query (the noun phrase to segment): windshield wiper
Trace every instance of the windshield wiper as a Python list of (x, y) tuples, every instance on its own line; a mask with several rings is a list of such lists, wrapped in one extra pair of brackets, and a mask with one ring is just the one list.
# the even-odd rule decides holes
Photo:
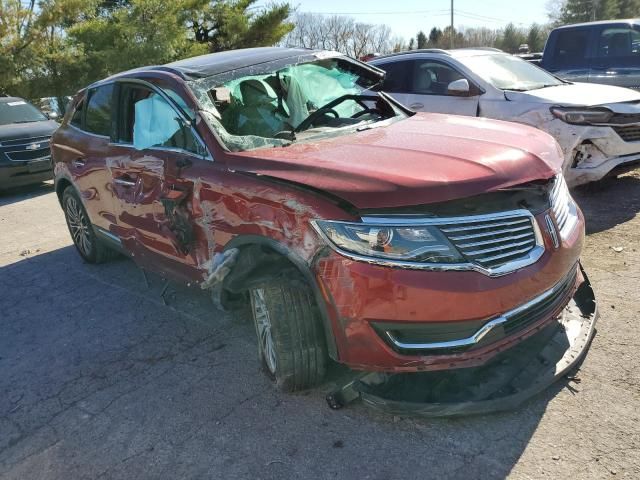
[(11, 122), (15, 124), (30, 123), (38, 122), (40, 120), (22, 120), (13, 122)]

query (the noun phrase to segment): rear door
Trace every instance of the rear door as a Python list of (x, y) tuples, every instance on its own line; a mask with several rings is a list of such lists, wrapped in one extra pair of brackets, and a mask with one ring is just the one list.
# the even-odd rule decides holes
[(590, 81), (596, 83), (614, 85), (636, 89), (640, 88), (640, 32), (636, 26), (624, 24), (618, 25), (607, 25), (599, 26), (596, 31), (596, 48), (590, 74)]
[(190, 281), (201, 276), (199, 268), (204, 262), (203, 253), (196, 251), (194, 216), (191, 208), (196, 178), (194, 173), (210, 166), (211, 159), (198, 135), (185, 118), (185, 111), (176, 105), (175, 100), (181, 98), (174, 92), (168, 92), (145, 82), (122, 81), (118, 83), (118, 126), (113, 147), (116, 153), (111, 164), (112, 187), (116, 201), (117, 221), (117, 233), (126, 248), (133, 253), (135, 261), (145, 268), (170, 277)]
[(110, 143), (114, 125), (113, 110), (114, 84), (110, 83), (89, 89), (79, 102), (69, 123), (60, 129), (56, 135), (56, 144), (51, 147), (55, 149), (56, 161), (64, 162), (72, 181), (80, 193), (85, 207), (93, 224), (106, 231), (110, 230), (115, 222), (114, 204), (111, 189), (111, 177), (108, 165), (108, 160), (111, 154)]

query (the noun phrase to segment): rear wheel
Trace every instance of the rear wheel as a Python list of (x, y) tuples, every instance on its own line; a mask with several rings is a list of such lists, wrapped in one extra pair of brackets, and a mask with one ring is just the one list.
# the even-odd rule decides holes
[(250, 290), (252, 312), (258, 340), (258, 349), (259, 357), (265, 371), (276, 383), (281, 390), (291, 392), (310, 388), (320, 383), (325, 375), (327, 356), (323, 330), (313, 295), (309, 287), (304, 282), (279, 282), (262, 284)]
[(84, 260), (90, 263), (101, 263), (117, 256), (117, 253), (110, 249), (100, 242), (96, 236), (92, 225), (81, 201), (77, 193), (73, 187), (69, 186), (64, 192), (63, 196), (62, 203), (67, 225), (76, 248)]

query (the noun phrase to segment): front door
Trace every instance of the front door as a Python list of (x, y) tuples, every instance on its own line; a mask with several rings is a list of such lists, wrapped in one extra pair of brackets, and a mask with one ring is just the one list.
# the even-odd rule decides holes
[(401, 59), (375, 64), (387, 72), (382, 90), (390, 94), (401, 103), (416, 111), (477, 116), (479, 97), (479, 91), (471, 81), (467, 79), (475, 92), (467, 96), (455, 96), (449, 94), (448, 87), (451, 82), (465, 78), (461, 73), (446, 63), (431, 59)]
[(202, 277), (202, 254), (196, 246), (194, 218), (191, 206), (193, 198), (195, 177), (190, 173), (211, 163), (198, 136), (163, 92), (149, 85), (139, 83), (121, 82), (118, 91), (119, 104), (117, 138), (110, 163), (114, 196), (116, 200), (117, 222), (117, 233), (127, 250), (132, 252), (134, 260), (144, 268), (172, 278), (178, 278), (188, 282)]
[[(457, 96), (449, 94), (448, 89), (449, 84), (457, 80), (466, 78), (454, 68), (442, 62), (429, 59), (415, 61), (412, 73), (412, 83), (411, 92), (407, 95), (406, 104), (414, 110), (419, 111), (475, 116), (477, 115), (479, 95)], [(471, 85), (473, 84), (467, 79)]]

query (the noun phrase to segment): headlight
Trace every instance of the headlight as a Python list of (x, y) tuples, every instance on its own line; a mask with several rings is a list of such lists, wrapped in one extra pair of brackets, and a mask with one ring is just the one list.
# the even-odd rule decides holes
[(555, 117), (560, 119), (567, 123), (579, 125), (599, 124), (606, 123), (610, 120), (613, 115), (611, 111), (603, 109), (579, 109), (573, 108), (551, 107), (551, 112)]
[(460, 263), (465, 261), (458, 252), (437, 228), (429, 226), (409, 226), (369, 225), (365, 224), (333, 221), (314, 221), (315, 228), (335, 247), (341, 251), (368, 257), (407, 262), (434, 263)]

